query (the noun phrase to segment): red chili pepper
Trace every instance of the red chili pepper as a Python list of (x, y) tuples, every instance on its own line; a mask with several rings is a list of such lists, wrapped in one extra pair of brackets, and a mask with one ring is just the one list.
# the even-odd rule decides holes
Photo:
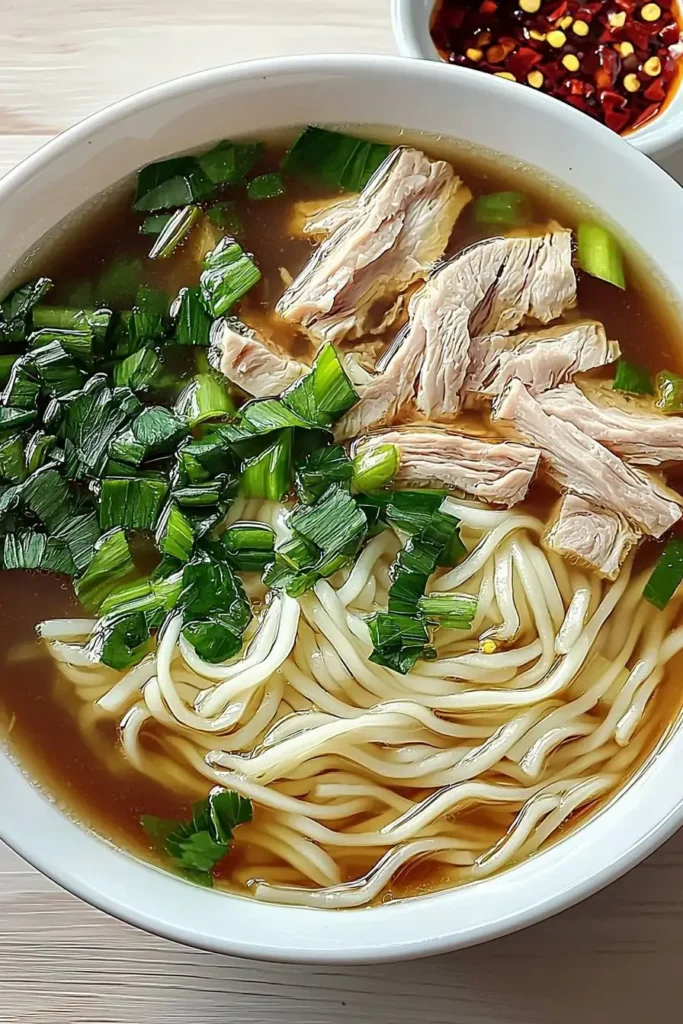
[(648, 101), (661, 103), (665, 98), (665, 90), (661, 78), (656, 78), (649, 87), (644, 90), (644, 96)]
[(660, 108), (660, 104), (652, 104), (645, 109), (629, 126), (630, 130), (634, 130), (640, 127), (655, 116), (658, 112)]

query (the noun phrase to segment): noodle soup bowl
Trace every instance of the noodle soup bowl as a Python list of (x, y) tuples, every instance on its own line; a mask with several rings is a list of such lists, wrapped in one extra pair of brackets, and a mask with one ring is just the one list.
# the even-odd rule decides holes
[[(393, 126), (450, 138), (500, 153), (504, 160), (565, 184), (620, 229), (663, 280), (672, 307), (683, 301), (683, 191), (664, 173), (625, 141), (578, 113), (528, 89), (513, 89), (491, 77), (430, 62), (367, 56), (314, 56), (256, 62), (217, 69), (168, 83), (109, 107), (73, 128), (26, 161), (0, 183), (0, 219), (4, 227), (2, 274), (6, 287), (12, 271), (55, 225), (142, 165), (225, 138), (309, 123)], [(673, 727), (650, 760), (607, 806), (546, 850), (502, 873), (447, 891), (363, 909), (337, 911), (265, 904), (249, 898), (198, 888), (114, 848), (70, 819), (30, 781), (8, 753), (0, 758), (0, 835), (19, 854), (65, 888), (116, 917), (175, 940), (218, 952), (272, 960), (328, 963), (367, 962), (425, 956), (478, 943), (536, 922), (581, 900), (631, 868), (672, 834), (683, 823), (683, 734)]]

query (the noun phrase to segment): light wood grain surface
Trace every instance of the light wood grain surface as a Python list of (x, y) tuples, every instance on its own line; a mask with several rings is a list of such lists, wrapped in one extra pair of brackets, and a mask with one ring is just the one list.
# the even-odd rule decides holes
[[(63, 892), (0, 845), (0, 1024), (306, 1024), (582, 1024), (654, 1024), (683, 1021), (683, 831), (639, 868), (579, 907), (523, 933), (468, 951), (411, 964), (355, 968), (300, 968), (249, 963), (191, 950), (137, 931), (112, 920)], [(0, 175), (72, 123), (100, 106), (168, 78), (237, 59), (316, 50), (394, 52), (386, 0), (0, 0)], [(683, 159), (669, 161), (671, 172), (683, 171)]]

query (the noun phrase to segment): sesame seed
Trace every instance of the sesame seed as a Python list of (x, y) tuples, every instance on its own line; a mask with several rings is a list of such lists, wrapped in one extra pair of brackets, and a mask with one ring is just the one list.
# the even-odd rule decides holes
[(482, 60), (484, 55), (481, 49), (474, 48), (470, 48), (466, 50), (466, 57), (470, 60), (474, 62), (478, 62)]
[(588, 23), (582, 20), (578, 19), (573, 22), (572, 29), (575, 34), (581, 37), (587, 36), (589, 32), (589, 27)]
[(644, 63), (642, 69), (649, 77), (656, 77), (661, 73), (662, 67), (660, 58), (656, 56), (653, 56)]
[(538, 90), (542, 86), (544, 81), (544, 77), (542, 73), (538, 70), (532, 70), (527, 76), (527, 83), (534, 88)]
[(566, 43), (566, 36), (564, 32), (559, 30), (553, 30), (547, 34), (547, 42), (554, 48), (561, 48)]
[(630, 73), (625, 76), (623, 82), (625, 89), (630, 92), (633, 93), (637, 92), (640, 88), (640, 82), (636, 74)]
[(653, 22), (658, 20), (661, 15), (661, 10), (657, 3), (646, 3), (641, 9), (641, 17), (648, 22)]
[(629, 41), (625, 41), (617, 45), (617, 49), (622, 57), (627, 57), (634, 53), (634, 48), (633, 44)]
[(566, 54), (562, 59), (562, 64), (567, 70), (571, 72), (575, 72), (579, 70), (580, 63), (576, 55), (572, 54)]
[(612, 28), (621, 28), (624, 26), (626, 19), (626, 11), (620, 11), (618, 12), (608, 12), (608, 19), (609, 23)]
[(515, 76), (509, 72), (504, 71), (502, 72), (496, 72), (494, 77), (499, 77), (506, 80), (512, 81), (516, 81)]

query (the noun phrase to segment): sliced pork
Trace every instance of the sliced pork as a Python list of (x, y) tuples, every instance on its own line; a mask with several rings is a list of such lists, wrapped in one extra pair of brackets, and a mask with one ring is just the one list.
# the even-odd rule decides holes
[(681, 509), (664, 486), (624, 463), (616, 456), (573, 424), (549, 415), (519, 379), (513, 379), (494, 405), (493, 420), (498, 425), (509, 428), (541, 451), (543, 469), (559, 488), (571, 491), (596, 505), (621, 515), (645, 533), (660, 537), (681, 517)]
[(592, 321), (578, 321), (571, 324), (565, 324), (530, 333), (521, 333), (504, 340), (508, 343), (503, 347), (499, 335), (493, 335), (487, 358), (478, 371), (478, 377), (468, 375), (466, 386), (469, 392), (483, 396), (494, 397), (500, 394), (511, 379), (516, 376), (524, 383), (532, 394), (540, 394), (571, 378), (576, 374), (609, 364), (619, 357), (620, 350), (617, 342), (608, 341), (602, 324)]
[(536, 449), (509, 441), (493, 441), (437, 429), (407, 429), (382, 432), (363, 441), (359, 447), (365, 448), (390, 443), (398, 447), (400, 455), (400, 467), (396, 478), (399, 483), (424, 485), (435, 484), (473, 496), (483, 501), (508, 506), (518, 503), (525, 497), (538, 466), (540, 454)]
[(382, 329), (395, 318), (403, 294), (415, 282), (424, 279), (430, 267), (443, 253), (458, 215), (472, 195), (446, 161), (432, 160), (413, 148), (399, 148), (389, 156), (350, 208), (328, 210), (327, 216), (337, 220), (336, 226), (282, 297), (276, 311), (287, 321), (301, 325), (317, 343), (356, 338), (370, 332)]
[(224, 318), (214, 322), (211, 333), (211, 343), (220, 353), (219, 369), (229, 380), (248, 394), (258, 398), (277, 396), (304, 374), (310, 372), (310, 366), (289, 358), (275, 347), (236, 320)]
[(625, 558), (640, 536), (619, 513), (601, 508), (574, 494), (566, 494), (561, 501), (556, 519), (545, 535), (544, 542), (547, 548), (564, 557), (577, 560), (603, 577), (612, 580), (616, 578)]
[(547, 413), (580, 427), (585, 433), (628, 461), (638, 465), (657, 466), (683, 462), (683, 420), (662, 414), (633, 412), (614, 406), (609, 406), (593, 403), (575, 384), (565, 384), (541, 396), (541, 406)]
[(473, 321), (481, 331), (510, 331), (528, 317), (544, 322), (559, 315), (576, 302), (576, 281), (571, 262), (571, 233), (557, 227), (543, 236), (495, 239), (477, 244), (442, 266), (411, 299), (409, 325), (398, 341), (395, 351), (371, 386), (362, 393), (360, 402), (337, 427), (340, 439), (356, 436), (378, 426), (390, 425), (415, 398), (419, 410), (430, 420), (452, 420), (460, 411), (462, 394), (471, 359)]
[(337, 197), (324, 200), (303, 200), (296, 202), (293, 206), (289, 227), (291, 237), (304, 237), (322, 240), (347, 222), (351, 215), (356, 212), (358, 196), (354, 195), (341, 200)]

